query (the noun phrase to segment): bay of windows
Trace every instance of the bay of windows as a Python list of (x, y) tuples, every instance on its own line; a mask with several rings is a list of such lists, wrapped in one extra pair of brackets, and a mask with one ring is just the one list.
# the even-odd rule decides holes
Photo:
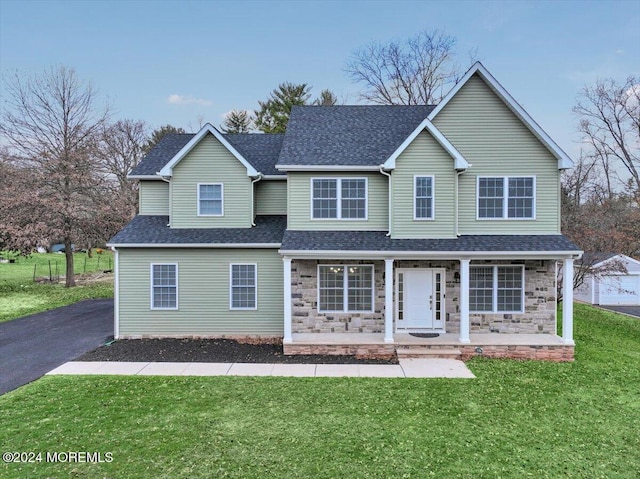
[(312, 181), (312, 219), (367, 219), (367, 182), (366, 178), (314, 178)]
[(483, 219), (533, 219), (535, 215), (535, 184), (534, 177), (478, 177), (478, 218)]

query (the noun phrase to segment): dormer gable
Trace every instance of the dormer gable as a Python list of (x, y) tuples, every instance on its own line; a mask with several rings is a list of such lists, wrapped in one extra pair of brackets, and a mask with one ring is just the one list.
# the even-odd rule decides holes
[(224, 137), (215, 127), (208, 123), (184, 146), (180, 150), (157, 174), (163, 177), (171, 177), (173, 174), (173, 170), (188, 154), (191, 150), (203, 140), (207, 135), (211, 134), (246, 168), (247, 176), (252, 177), (257, 177), (259, 173)]

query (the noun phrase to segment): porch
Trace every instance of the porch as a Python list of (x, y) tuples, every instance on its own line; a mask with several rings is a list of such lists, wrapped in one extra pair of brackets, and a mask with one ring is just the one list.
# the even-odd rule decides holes
[(292, 342), (284, 344), (284, 354), (314, 354), (376, 356), (421, 357), (468, 359), (475, 356), (499, 358), (530, 359), (560, 361), (572, 361), (574, 356), (574, 345), (566, 343), (562, 337), (552, 334), (511, 334), (487, 333), (469, 334), (469, 343), (460, 343), (459, 333), (441, 333), (434, 337), (425, 338), (415, 336), (410, 333), (393, 333), (393, 343), (385, 341), (385, 334), (371, 333), (350, 334), (332, 333), (300, 333), (292, 335)]

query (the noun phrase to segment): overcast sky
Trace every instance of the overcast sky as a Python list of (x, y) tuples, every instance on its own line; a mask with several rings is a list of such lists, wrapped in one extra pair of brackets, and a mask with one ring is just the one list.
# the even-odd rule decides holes
[(353, 50), (372, 40), (403, 39), (425, 29), (441, 29), (456, 37), (460, 61), (465, 64), (468, 50), (477, 49), (478, 58), (551, 136), (574, 158), (578, 152), (575, 117), (571, 110), (580, 89), (598, 78), (611, 77), (620, 81), (632, 74), (640, 75), (640, 0), (600, 1), (525, 1), (493, 2), (467, 1), (122, 1), (58, 1), (0, 0), (0, 69), (3, 74), (37, 74), (48, 66), (65, 65), (75, 68), (80, 78), (90, 81), (113, 106), (117, 118), (143, 119), (153, 127), (168, 123), (190, 130), (198, 127), (200, 117), (216, 126), (221, 123), (224, 113), (234, 108), (254, 110), (281, 81), (310, 83), (315, 95), (327, 87), (349, 103), (356, 103), (358, 88), (344, 73), (345, 63)]

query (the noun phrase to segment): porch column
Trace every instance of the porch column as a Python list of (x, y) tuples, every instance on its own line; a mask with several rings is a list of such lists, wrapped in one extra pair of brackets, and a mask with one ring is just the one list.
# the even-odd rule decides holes
[(563, 299), (562, 303), (563, 319), (563, 339), (565, 344), (570, 345), (574, 345), (575, 343), (573, 339), (573, 288), (574, 272), (573, 259), (565, 259), (563, 265), (563, 284), (562, 289)]
[(394, 299), (393, 296), (393, 267), (394, 259), (385, 259), (385, 330), (384, 343), (394, 343), (393, 334)]
[(470, 340), (469, 331), (470, 331), (469, 316), (469, 273), (470, 259), (460, 259), (460, 329), (459, 342), (465, 344), (469, 344)]
[(284, 334), (283, 343), (288, 344), (292, 343), (292, 311), (291, 268), (291, 258), (283, 257), (284, 276)]

